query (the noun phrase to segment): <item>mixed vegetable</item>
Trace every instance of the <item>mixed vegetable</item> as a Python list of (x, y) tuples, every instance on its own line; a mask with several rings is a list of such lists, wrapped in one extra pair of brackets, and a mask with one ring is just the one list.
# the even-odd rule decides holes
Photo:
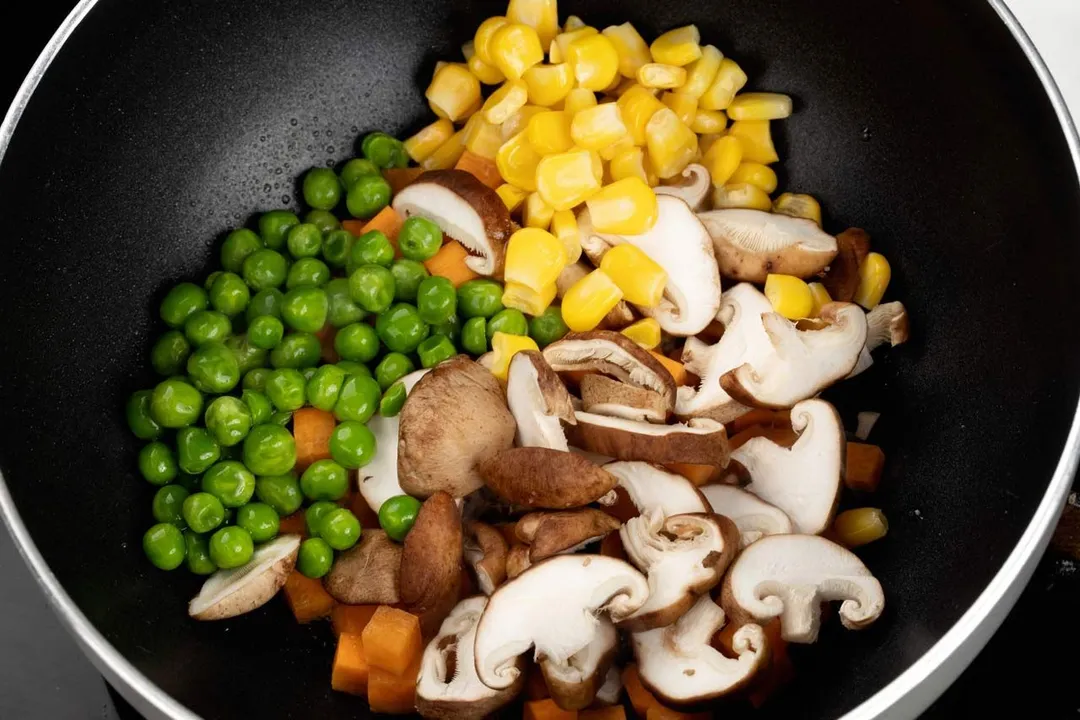
[[(872, 350), (907, 340), (908, 316), (900, 302), (882, 303), (891, 269), (860, 229), (829, 235), (814, 197), (777, 191), (770, 123), (792, 114), (790, 97), (743, 91), (747, 74), (690, 26), (670, 30), (648, 45), (630, 23), (597, 30), (572, 15), (559, 27), (555, 0), (511, 0), (506, 15), (486, 19), (463, 49), (465, 62), (438, 63), (426, 96), (438, 119), (404, 141), (375, 131), (340, 169), (314, 168), (301, 181), (306, 215), (276, 209), (226, 236), (217, 269), (201, 285), (182, 281), (159, 305), (166, 329), (150, 350), (160, 383), (128, 399), (127, 423), (141, 441), (138, 470), (157, 489), (143, 548), (153, 566), (209, 576), (188, 610), (196, 620), (223, 620), (258, 608), (282, 590), (299, 623), (330, 617), (338, 640), (331, 682), (335, 690), (366, 696), (372, 711), (480, 719), (524, 694), (528, 718), (624, 719), (621, 697), (644, 718), (677, 717), (715, 698), (738, 693), (758, 705), (791, 674), (785, 644), (815, 642), (824, 602), (838, 600), (844, 627), (864, 628), (883, 612), (882, 588), (851, 549), (885, 536), (888, 523), (880, 509), (837, 506), (876, 488), (885, 459), (879, 447), (849, 440), (838, 414), (819, 392), (870, 367)], [(855, 437), (865, 441), (878, 415), (861, 412)]]

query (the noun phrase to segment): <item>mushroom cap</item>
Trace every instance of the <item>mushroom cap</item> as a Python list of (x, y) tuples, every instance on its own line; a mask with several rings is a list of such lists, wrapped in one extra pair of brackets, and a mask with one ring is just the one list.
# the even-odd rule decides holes
[(726, 430), (722, 424), (708, 418), (692, 418), (685, 424), (661, 425), (579, 411), (575, 413), (577, 424), (567, 430), (570, 441), (575, 447), (621, 460), (638, 460), (659, 463), (681, 462), (722, 467), (727, 465), (729, 454)]
[(849, 302), (853, 300), (859, 285), (859, 268), (870, 250), (870, 236), (861, 228), (849, 228), (836, 236), (838, 252), (821, 281), (834, 301)]
[(527, 514), (518, 521), (515, 528), (515, 533), (518, 539), (529, 545), (530, 560), (534, 563), (556, 554), (572, 551), (597, 540), (601, 539), (609, 533), (619, 529), (621, 523), (609, 514), (594, 508), (580, 508), (575, 510), (552, 512), (537, 512)]
[(721, 379), (722, 388), (738, 402), (757, 407), (786, 408), (817, 394), (834, 382), (843, 378), (852, 371), (865, 344), (867, 326), (865, 313), (857, 306), (849, 303), (829, 303), (821, 310), (821, 318), (828, 326), (818, 330), (800, 330), (791, 322), (777, 313), (765, 313), (761, 319), (774, 351), (757, 365), (746, 363), (724, 374)]
[(566, 663), (558, 663), (546, 658), (538, 660), (540, 669), (551, 697), (561, 709), (574, 711), (590, 706), (607, 677), (608, 670), (612, 667), (618, 644), (618, 634), (613, 623), (605, 617), (601, 617), (592, 639), (583, 649), (571, 656)]
[(693, 162), (685, 168), (680, 175), (674, 178), (675, 182), (670, 184), (656, 186), (654, 190), (657, 195), (670, 195), (681, 199), (695, 212), (701, 211), (712, 189), (710, 173), (704, 166)]
[(574, 371), (598, 371), (634, 386), (658, 392), (669, 410), (674, 408), (677, 385), (671, 374), (658, 360), (632, 340), (621, 333), (611, 331), (596, 330), (583, 333), (569, 333), (561, 339), (550, 344), (544, 349), (543, 354), (550, 367), (557, 372)]
[(909, 339), (910, 330), (909, 319), (904, 306), (900, 301), (880, 304), (867, 313), (867, 327), (866, 350), (871, 351), (887, 343), (894, 347), (905, 342)]
[(480, 720), (513, 700), (524, 686), (524, 675), (516, 683), (502, 690), (494, 690), (484, 685), (476, 675), (473, 651), (477, 624), (487, 604), (487, 598), (481, 595), (461, 600), (442, 623), (437, 635), (429, 642), (422, 656), (416, 688), (416, 710), (422, 717), (440, 720)]
[[(399, 416), (387, 417), (377, 413), (368, 421), (368, 427), (375, 436), (377, 451), (372, 461), (358, 471), (358, 489), (373, 512), (377, 513), (385, 501), (391, 498), (405, 494), (398, 481), (398, 462)], [(408, 394), (419, 380), (430, 371), (423, 369), (407, 375), (400, 380)]]
[(411, 184), (397, 193), (393, 201), (393, 208), (407, 218), (416, 215), (430, 219), (438, 225), (444, 234), (460, 242), (470, 253), (464, 264), (480, 275), (494, 275), (502, 268), (505, 255), (505, 246), (513, 230), (509, 211), (497, 194), (468, 172), (454, 169), (426, 171)]
[(743, 548), (767, 535), (794, 533), (792, 521), (783, 511), (752, 493), (735, 486), (723, 484), (714, 484), (701, 487), (701, 491), (710, 504), (714, 513), (727, 517), (734, 523), (740, 533), (740, 544)]
[(495, 528), (482, 522), (474, 522), (467, 525), (463, 547), (463, 555), (466, 562), (473, 568), (480, 590), (486, 595), (491, 595), (498, 586), (507, 578), (507, 559), (509, 547), (505, 537)]
[(409, 394), (400, 414), (398, 449), (398, 478), (403, 491), (413, 496), (425, 498), (438, 491), (445, 491), (455, 497), (464, 497), (483, 485), (483, 480), (476, 469), (478, 464), (514, 444), (515, 424), (498, 381), (491, 373), (465, 356), (459, 356), (439, 364), (420, 379)]
[(732, 645), (737, 657), (729, 659), (710, 645), (711, 637), (724, 625), (725, 613), (705, 594), (673, 625), (631, 635), (631, 639), (642, 683), (667, 706), (694, 706), (728, 694), (746, 686), (767, 658), (766, 640), (762, 628), (755, 624), (745, 624), (734, 633)]
[(812, 220), (756, 210), (739, 208), (715, 210), (697, 214), (711, 237), (721, 275), (742, 281), (764, 283), (769, 273), (784, 274), (805, 278), (818, 274), (836, 257), (838, 250), (836, 238), (826, 233)]
[(695, 513), (709, 513), (711, 509), (701, 492), (686, 478), (648, 463), (632, 461), (617, 461), (605, 465), (604, 469), (616, 478), (619, 486), (626, 491), (631, 501), (642, 514), (651, 513), (658, 510), (665, 516)]
[(564, 384), (538, 351), (523, 351), (515, 354), (509, 364), (507, 387), (507, 404), (517, 426), (517, 444), (522, 447), (541, 447), (567, 452), (568, 446), (561, 422), (574, 423), (573, 407), (570, 396)]
[(666, 401), (659, 393), (616, 380), (601, 374), (592, 373), (582, 377), (579, 387), (584, 411), (591, 413), (653, 423), (664, 423), (667, 418), (668, 409)]
[(881, 585), (854, 553), (820, 536), (795, 534), (764, 537), (743, 550), (732, 565), (723, 583), (721, 602), (733, 619), (759, 621), (780, 617), (782, 637), (789, 642), (812, 643), (817, 639), (823, 602), (842, 601), (839, 611), (842, 624), (849, 629), (862, 629), (877, 619), (883, 610), (885, 601)]
[(520, 544), (516, 544), (510, 547), (507, 557), (506, 570), (507, 579), (514, 579), (523, 573), (531, 566), (530, 553), (530, 548), (526, 545)]
[(731, 521), (719, 515), (707, 514), (687, 514), (664, 517), (660, 511), (630, 519), (620, 530), (620, 537), (628, 557), (648, 578), (650, 593), (645, 604), (619, 626), (639, 632), (670, 625), (690, 609), (700, 595), (718, 584), (739, 546), (739, 532)]
[(479, 469), (484, 481), (498, 496), (511, 503), (528, 508), (564, 509), (583, 506), (594, 502), (615, 488), (616, 480), (612, 475), (578, 454), (533, 447), (504, 450), (481, 462)]
[(437, 492), (422, 504), (411, 529), (406, 536), (403, 546), (399, 579), (401, 600), (406, 610), (419, 616), (425, 631), (435, 630), (457, 601), (460, 587), (464, 541), (460, 515), (454, 499), (446, 492)]
[(190, 601), (188, 611), (192, 618), (205, 621), (226, 619), (247, 613), (264, 605), (279, 591), (294, 568), (300, 544), (300, 536), (290, 534), (281, 536), (260, 546), (254, 553), (250, 561), (244, 565), (236, 568), (217, 571), (205, 581), (199, 593)]
[(819, 534), (831, 525), (842, 487), (846, 447), (844, 428), (834, 407), (820, 398), (800, 402), (791, 411), (791, 428), (800, 436), (790, 448), (786, 448), (765, 437), (754, 437), (732, 452), (732, 457), (742, 465), (750, 475), (751, 481), (746, 489), (784, 512), (790, 519), (796, 533)]
[(606, 613), (615, 623), (636, 611), (648, 598), (648, 583), (645, 577), (628, 563), (613, 558), (596, 555), (559, 555), (538, 563), (502, 586), (492, 595), (477, 628), (475, 647), (476, 671), (482, 682), (495, 690), (511, 686), (522, 675), (516, 659), (531, 648), (535, 648), (534, 656), (562, 666), (592, 642), (601, 625), (599, 615)]
[(383, 530), (365, 529), (358, 544), (352, 548), (338, 555), (330, 571), (323, 580), (324, 589), (338, 602), (349, 604), (381, 604), (392, 605), (400, 602), (399, 581), (402, 553), (402, 546), (392, 541)]

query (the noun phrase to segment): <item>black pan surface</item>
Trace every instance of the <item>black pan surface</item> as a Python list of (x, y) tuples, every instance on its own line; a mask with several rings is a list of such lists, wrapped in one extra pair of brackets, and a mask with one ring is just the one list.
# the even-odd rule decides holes
[[(331, 634), (326, 626), (297, 627), (282, 601), (228, 623), (197, 624), (184, 612), (199, 580), (153, 570), (139, 549), (153, 490), (139, 478), (121, 407), (129, 392), (153, 383), (147, 361), (158, 301), (175, 281), (203, 277), (226, 230), (249, 221), (253, 211), (297, 205), (296, 175), (313, 165), (334, 164), (357, 153), (357, 134), (376, 128), (400, 135), (430, 120), (421, 96), (436, 58), (454, 58), (481, 18), (503, 12), (505, 3), (341, 0), (191, 0), (181, 3), (100, 0), (70, 38), (33, 95), (0, 166), (0, 210), (5, 232), (0, 258), (0, 469), (30, 534), (67, 593), (110, 642), (155, 683), (204, 717), (358, 717), (367, 713), (364, 701), (330, 692)], [(1073, 321), (1080, 215), (1076, 174), (1049, 101), (1022, 52), (988, 4), (974, 0), (802, 3), (768, 0), (624, 3), (596, 0), (560, 4), (596, 26), (632, 20), (645, 36), (689, 22), (748, 71), (752, 88), (790, 92), (797, 100), (795, 117), (777, 125), (782, 188), (822, 197), (830, 231), (862, 225), (893, 264), (891, 297), (905, 300), (915, 326), (911, 344), (880, 356), (873, 370), (831, 394), (850, 424), (860, 409), (883, 412), (874, 436), (889, 458), (881, 492), (865, 502), (885, 508), (892, 525), (888, 539), (860, 553), (887, 589), (888, 612), (871, 630), (851, 634), (830, 621), (817, 647), (797, 648), (798, 679), (763, 715), (828, 718), (853, 708), (910, 666), (956, 621), (999, 568), (1032, 516), (1060, 455), (1077, 400), (1080, 336)]]

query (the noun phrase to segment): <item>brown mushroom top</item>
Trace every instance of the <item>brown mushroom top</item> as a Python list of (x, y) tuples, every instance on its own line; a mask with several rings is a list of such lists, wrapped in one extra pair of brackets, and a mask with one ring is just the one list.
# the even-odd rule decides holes
[(401, 556), (400, 589), (401, 600), (407, 610), (419, 616), (425, 631), (436, 629), (457, 602), (461, 577), (463, 550), (463, 533), (460, 516), (453, 498), (445, 492), (437, 492), (422, 504), (412, 528), (406, 536)]
[(658, 392), (663, 398), (667, 409), (673, 411), (677, 386), (669, 371), (654, 357), (632, 340), (621, 333), (612, 331), (595, 330), (581, 333), (569, 333), (544, 349), (543, 354), (549, 365), (557, 372), (587, 370), (596, 370), (636, 386)]
[(395, 604), (400, 601), (399, 586), (399, 575), (402, 551), (401, 546), (394, 542), (381, 530), (364, 530), (358, 544), (338, 556), (330, 571), (323, 581), (326, 591), (337, 601), (348, 604)]
[(559, 553), (574, 549), (585, 543), (599, 539), (618, 529), (622, 523), (608, 513), (592, 508), (580, 508), (575, 510), (555, 512), (539, 512), (527, 514), (518, 521), (514, 532), (518, 539), (530, 545), (530, 560), (536, 562)]
[(618, 484), (615, 477), (580, 455), (537, 447), (505, 449), (481, 463), (479, 470), (489, 488), (506, 501), (528, 508), (564, 509), (583, 506), (596, 501), (612, 490)]

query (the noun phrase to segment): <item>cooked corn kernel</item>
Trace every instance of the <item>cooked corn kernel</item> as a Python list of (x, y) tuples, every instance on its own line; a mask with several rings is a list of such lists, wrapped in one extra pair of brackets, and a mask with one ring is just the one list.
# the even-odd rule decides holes
[(407, 153), (415, 162), (419, 163), (429, 156), (441, 145), (453, 135), (455, 131), (452, 123), (447, 119), (440, 119), (422, 129), (402, 143)]
[(656, 307), (662, 298), (667, 280), (667, 273), (643, 251), (633, 245), (623, 244), (612, 248), (605, 253), (599, 266), (622, 291), (625, 300), (635, 305), (646, 307)]
[(769, 167), (760, 163), (746, 162), (740, 165), (726, 182), (732, 184), (749, 183), (758, 187), (767, 193), (771, 193), (775, 191), (778, 184), (777, 174)]
[(617, 181), (633, 177), (651, 185), (645, 166), (645, 153), (640, 147), (633, 147), (622, 151), (611, 160), (609, 170), (613, 180)]
[(699, 106), (706, 109), (715, 110), (727, 110), (737, 92), (745, 86), (748, 78), (739, 65), (729, 58), (724, 58), (721, 62), (715, 78), (712, 84), (700, 98)]
[[(496, 30), (490, 41), (489, 49), (493, 65), (499, 69), (508, 80), (518, 80), (531, 67), (542, 62), (544, 58), (544, 52), (535, 29), (526, 25), (515, 23), (509, 23)], [(479, 42), (476, 49), (479, 55)]]
[(723, 111), (709, 110), (698, 108), (690, 126), (692, 130), (700, 135), (721, 133), (726, 129), (727, 123), (727, 117)]
[(494, 159), (503, 142), (500, 127), (487, 121), (483, 114), (479, 112), (470, 117), (464, 128), (465, 134), (465, 145), (468, 150), (484, 158)]
[(505, 16), (493, 16), (483, 21), (479, 26), (475, 34), (473, 40), (475, 55), (484, 63), (488, 65), (493, 65), (494, 61), (490, 51), (490, 43), (494, 33), (509, 22)]
[(697, 136), (682, 122), (671, 109), (666, 107), (657, 111), (646, 125), (646, 136), (649, 158), (655, 172), (663, 180), (681, 173), (693, 159), (698, 151)]
[(569, 46), (574, 42), (583, 38), (598, 34), (597, 29), (590, 26), (583, 26), (583, 27), (570, 31), (563, 32), (556, 36), (550, 47), (549, 56), (549, 62), (554, 63), (566, 62), (568, 59), (568, 54)]
[(787, 118), (792, 114), (792, 101), (789, 96), (776, 93), (745, 93), (734, 98), (727, 109), (727, 113), (732, 120), (775, 120)]
[(641, 178), (629, 177), (612, 183), (590, 197), (586, 202), (593, 227), (597, 232), (624, 235), (635, 235), (644, 233), (653, 227), (658, 215), (658, 206), (655, 193)]
[(628, 130), (623, 120), (617, 103), (606, 103), (590, 108), (583, 109), (574, 114), (571, 122), (570, 133), (573, 141), (583, 148), (597, 150), (608, 146), (617, 141), (627, 134)]
[(545, 156), (540, 162), (535, 173), (535, 181), (536, 187), (544, 201), (556, 210), (569, 210), (587, 199), (600, 190), (603, 174), (602, 162), (597, 153), (586, 150), (576, 150), (571, 152)]
[(640, 67), (637, 76), (638, 83), (647, 88), (671, 89), (677, 88), (684, 84), (686, 79), (686, 72), (684, 68), (664, 64), (650, 63)]
[(597, 106), (597, 102), (596, 97), (593, 91), (583, 88), (573, 88), (567, 95), (564, 101), (563, 109), (571, 118), (582, 110)]
[(595, 91), (602, 91), (609, 87), (618, 76), (619, 58), (615, 47), (611, 40), (600, 34), (594, 34), (576, 40), (569, 45), (566, 52), (566, 59), (572, 68), (577, 85)]
[(665, 92), (661, 97), (661, 102), (675, 112), (681, 122), (688, 126), (692, 124), (695, 118), (697, 110), (697, 98), (678, 92)]
[(489, 123), (500, 125), (516, 112), (526, 105), (528, 98), (528, 88), (524, 81), (520, 80), (508, 81), (489, 96), (482, 106), (482, 112)]
[(698, 99), (713, 85), (724, 56), (715, 46), (707, 45), (701, 48), (702, 53), (700, 58), (687, 67), (687, 79), (679, 91)]
[(807, 284), (810, 290), (813, 302), (811, 311), (808, 317), (819, 317), (822, 308), (827, 304), (833, 300), (824, 285), (819, 282), (812, 282)]
[(583, 332), (596, 328), (604, 318), (622, 298), (622, 293), (614, 282), (602, 270), (596, 269), (571, 286), (562, 298), (561, 309), (564, 322), (574, 332)]
[(535, 316), (542, 314), (555, 298), (557, 288), (554, 282), (541, 291), (537, 292), (523, 285), (509, 282), (505, 284), (502, 302), (505, 307), (517, 309), (524, 313)]
[(497, 67), (485, 63), (476, 55), (468, 59), (467, 65), (469, 69), (478, 79), (482, 83), (488, 85), (493, 85), (498, 84), (504, 81), (505, 77)]
[(715, 209), (730, 208), (742, 208), (769, 211), (771, 207), (771, 200), (767, 194), (758, 187), (747, 183), (731, 184), (714, 187), (713, 196), (713, 204)]
[(504, 274), (505, 281), (519, 284), (539, 292), (554, 282), (567, 264), (567, 256), (563, 243), (544, 229), (534, 228), (523, 228), (512, 235), (507, 244)]
[(510, 139), (519, 133), (525, 131), (532, 117), (541, 112), (545, 111), (544, 107), (533, 105), (526, 105), (520, 109), (509, 118), (501, 125), (500, 130), (501, 135), (504, 142)]
[(547, 155), (567, 152), (573, 147), (574, 143), (570, 133), (570, 120), (564, 111), (546, 111), (535, 114), (529, 121), (526, 132), (530, 145), (541, 155)]
[(518, 23), (529, 26), (535, 29), (543, 46), (547, 46), (559, 31), (556, 0), (509, 0), (506, 16), (511, 23)]
[(859, 284), (854, 298), (855, 302), (869, 311), (880, 303), (891, 279), (891, 268), (887, 259), (881, 254), (874, 252), (870, 252), (859, 267)]
[(523, 212), (523, 226), (545, 230), (549, 228), (554, 213), (554, 209), (544, 201), (537, 191), (529, 194), (526, 200)]
[(664, 107), (663, 103), (655, 97), (650, 90), (640, 85), (636, 85), (624, 93), (617, 102), (624, 122), (635, 145), (643, 146), (646, 142), (645, 127), (656, 111)]
[(455, 121), (466, 116), (467, 112), (480, 97), (480, 84), (477, 78), (463, 65), (455, 63), (447, 63), (437, 70), (425, 94), (433, 111), (440, 117)]
[(527, 140), (525, 131), (522, 131), (506, 142), (499, 148), (495, 159), (498, 170), (505, 181), (528, 192), (536, 191), (536, 179), (537, 169), (542, 157), (533, 149)]
[(598, 151), (602, 160), (610, 162), (615, 157), (624, 151), (631, 148), (636, 147), (629, 133), (612, 144)]
[(740, 165), (743, 157), (743, 147), (738, 138), (730, 136), (724, 136), (715, 140), (704, 155), (703, 164), (709, 171), (713, 184), (717, 187), (722, 187), (731, 177)]
[(699, 31), (695, 25), (689, 25), (671, 30), (659, 36), (650, 46), (650, 51), (654, 62), (681, 67), (685, 66), (699, 59), (702, 55)]
[(494, 332), (491, 342), (492, 352), (492, 360), (491, 371), (498, 379), (506, 381), (508, 374), (509, 364), (515, 354), (522, 351), (538, 351), (539, 347), (533, 339), (527, 336), (513, 335), (501, 332)]
[(729, 135), (739, 138), (742, 145), (744, 162), (755, 162), (767, 165), (778, 161), (779, 157), (775, 149), (768, 120), (742, 120), (733, 122), (728, 131)]
[(574, 30), (586, 27), (586, 23), (579, 17), (575, 15), (569, 15), (566, 20), (563, 27), (563, 32), (570, 32)]
[(572, 210), (561, 210), (554, 213), (549, 230), (563, 245), (566, 251), (568, 264), (576, 263), (582, 254), (582, 250), (580, 242), (580, 234), (575, 214)]
[(635, 322), (621, 330), (622, 334), (628, 337), (646, 350), (652, 350), (659, 346), (661, 339), (661, 328), (657, 320), (653, 318), (645, 318)]
[(812, 220), (820, 227), (822, 223), (822, 216), (820, 204), (814, 197), (806, 194), (783, 193), (773, 202), (773, 212)]
[(648, 45), (631, 23), (627, 22), (621, 25), (608, 27), (601, 33), (612, 42), (618, 54), (619, 60), (619, 73), (626, 78), (636, 78), (638, 69), (652, 60)]
[(511, 213), (517, 210), (525, 200), (528, 194), (524, 191), (508, 183), (504, 183), (497, 188), (496, 192), (503, 201), (507, 208)]
[(764, 294), (770, 302), (774, 311), (791, 320), (809, 317), (813, 309), (813, 295), (807, 284), (799, 278), (791, 275), (775, 274), (767, 274), (764, 289)]
[(553, 65), (537, 65), (526, 71), (523, 77), (528, 89), (529, 102), (535, 105), (546, 107), (550, 107), (563, 100), (573, 87), (574, 81), (572, 69), (567, 62)]
[(556, 40), (555, 39), (550, 43), (548, 53), (548, 62), (551, 64), (563, 64), (565, 61), (565, 57)]
[(620, 78), (620, 79), (614, 89), (607, 92), (608, 96), (617, 99), (621, 98), (626, 92), (635, 87), (638, 87), (638, 83), (636, 82), (636, 78)]
[[(703, 159), (704, 158), (715, 142), (725, 135), (723, 133), (699, 134), (699, 151)], [(741, 145), (740, 147), (740, 154), (741, 152)]]
[(437, 170), (454, 168), (465, 149), (464, 138), (464, 129), (455, 133), (419, 164), (426, 170)]
[(456, 122), (458, 125), (462, 124), (481, 110), (483, 99), (478, 97), (473, 104), (466, 109), (460, 118)]
[(888, 531), (888, 521), (882, 510), (875, 508), (858, 508), (841, 512), (834, 520), (833, 529), (840, 543), (849, 548), (854, 548), (885, 537)]

